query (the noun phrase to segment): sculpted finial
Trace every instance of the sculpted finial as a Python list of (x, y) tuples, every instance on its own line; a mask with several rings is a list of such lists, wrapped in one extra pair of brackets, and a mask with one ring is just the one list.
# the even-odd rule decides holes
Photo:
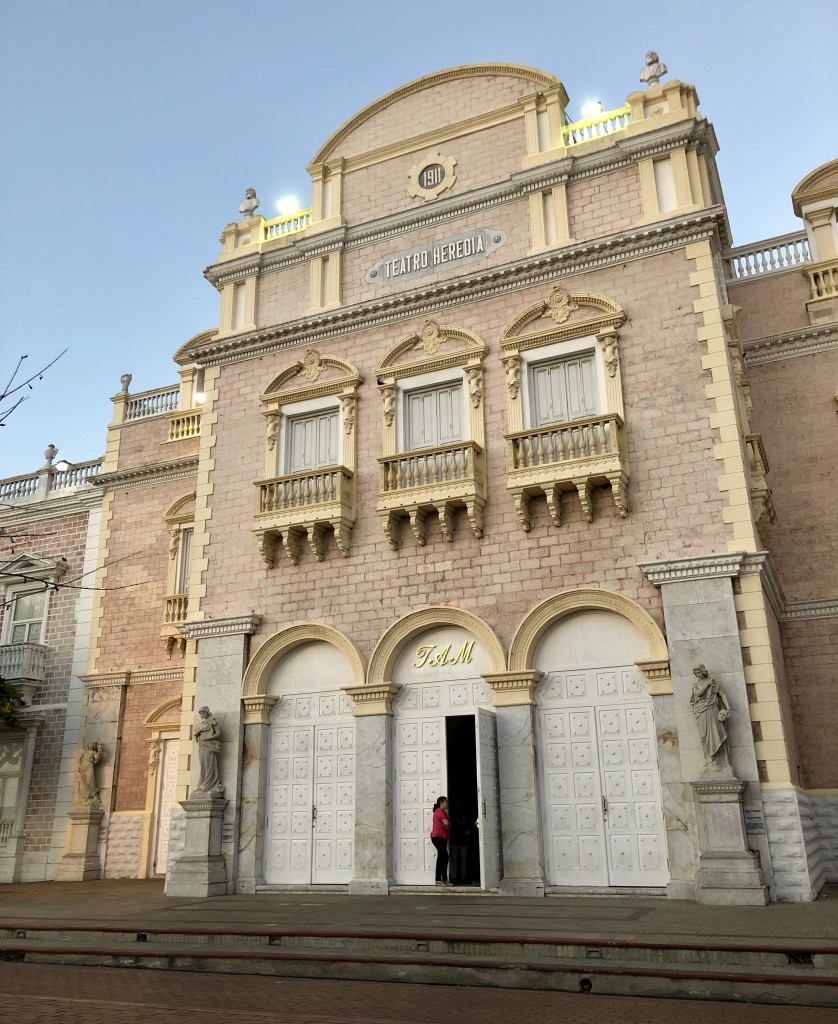
[(255, 189), (251, 187), (246, 189), (244, 200), (240, 206), (239, 211), (245, 219), (254, 216), (256, 210), (259, 206), (260, 202), (256, 195)]

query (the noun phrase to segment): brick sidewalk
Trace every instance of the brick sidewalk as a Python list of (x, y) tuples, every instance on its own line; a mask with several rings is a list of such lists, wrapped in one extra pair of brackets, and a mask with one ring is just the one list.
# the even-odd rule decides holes
[(0, 1022), (11, 1024), (223, 1024), (431, 1024), (455, 1018), (459, 1024), (643, 1024), (765, 1024), (834, 1024), (835, 1009), (734, 1004), (703, 1001), (668, 1000), (420, 985), (331, 981), (317, 981), (100, 968), (62, 967), (0, 963)]

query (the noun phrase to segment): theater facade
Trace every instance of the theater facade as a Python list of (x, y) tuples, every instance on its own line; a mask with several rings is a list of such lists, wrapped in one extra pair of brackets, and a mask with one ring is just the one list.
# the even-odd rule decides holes
[[(816, 169), (793, 190), (801, 232), (734, 249), (716, 165), (717, 139), (692, 85), (673, 80), (653, 53), (625, 105), (573, 123), (564, 86), (554, 75), (518, 65), (480, 64), (430, 74), (371, 103), (332, 134), (311, 160), (312, 208), (264, 220), (253, 189), (222, 234), (220, 255), (204, 274), (219, 293), (219, 321), (175, 353), (180, 385), (132, 395), (127, 374), (115, 401), (104, 461), (84, 483), (97, 497), (98, 586), (90, 611), (77, 750), (101, 743), (98, 809), (64, 767), (74, 804), (55, 818), (58, 877), (165, 877), (169, 895), (192, 896), (310, 887), (378, 894), (434, 884), (431, 807), (445, 793), (470, 823), (466, 882), (508, 895), (643, 892), (724, 904), (813, 899), (827, 880), (838, 880), (838, 758), (834, 743), (838, 594), (834, 516), (838, 367), (838, 162)], [(199, 708), (208, 708), (220, 737), (212, 750), (195, 738)], [(200, 789), (210, 758), (221, 784)]]

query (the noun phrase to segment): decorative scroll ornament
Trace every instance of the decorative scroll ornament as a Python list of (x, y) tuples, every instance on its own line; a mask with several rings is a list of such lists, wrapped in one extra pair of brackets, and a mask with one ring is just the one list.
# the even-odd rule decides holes
[(169, 556), (171, 560), (175, 560), (177, 556), (179, 548), (179, 542), (180, 534), (178, 526), (171, 526), (169, 532)]
[(266, 437), (268, 450), (271, 451), (275, 450), (279, 427), (279, 417), (276, 413), (267, 417), (267, 432)]
[(615, 334), (610, 334), (605, 337), (604, 342), (604, 362), (606, 370), (609, 376), (615, 378), (619, 363), (619, 356), (617, 338)]
[(517, 399), (520, 387), (521, 375), (521, 358), (517, 355), (512, 355), (503, 360), (508, 391), (511, 399), (513, 400)]
[(421, 348), (427, 355), (431, 356), (435, 355), (444, 340), (441, 335), (439, 324), (432, 320), (427, 320), (423, 326), (420, 333), (420, 340), (417, 344), (416, 348)]
[(395, 417), (396, 401), (396, 389), (393, 387), (387, 387), (382, 390), (383, 409), (385, 422), (388, 427), (392, 425)]
[(354, 395), (349, 396), (344, 396), (340, 398), (342, 409), (344, 430), (347, 435), (351, 435), (355, 422), (357, 401)]
[(324, 368), (320, 354), (315, 349), (308, 349), (302, 363), (301, 373), (309, 383), (314, 384), (319, 378)]
[(155, 739), (150, 742), (149, 760), (148, 765), (149, 775), (153, 777), (156, 773), (160, 761), (161, 743), (159, 739)]
[(467, 371), (468, 387), (473, 407), (479, 408), (483, 395), (483, 372), (481, 368), (473, 367)]
[(579, 306), (570, 296), (566, 291), (559, 286), (555, 286), (549, 297), (546, 304), (547, 308), (545, 312), (559, 325), (567, 321), (572, 312), (578, 310)]

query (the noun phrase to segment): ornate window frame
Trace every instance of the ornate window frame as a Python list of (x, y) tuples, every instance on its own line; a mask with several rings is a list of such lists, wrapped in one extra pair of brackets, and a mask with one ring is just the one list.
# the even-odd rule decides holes
[(143, 724), (148, 731), (147, 736), (149, 751), (147, 766), (147, 783), (145, 807), (143, 814), (143, 831), (141, 839), (141, 870), (140, 877), (153, 877), (156, 830), (158, 824), (155, 820), (157, 793), (157, 777), (163, 740), (179, 738), (180, 734), (182, 699), (180, 695), (166, 700), (155, 708), (145, 719)]
[[(265, 565), (273, 566), (277, 544), (282, 544), (292, 563), (296, 564), (302, 555), (302, 539), (306, 536), (316, 560), (322, 560), (325, 550), (325, 533), (331, 528), (341, 555), (349, 555), (349, 534), (356, 520), (355, 470), (357, 458), (357, 434), (356, 423), (358, 390), (364, 379), (353, 363), (309, 348), (302, 359), (297, 360), (272, 379), (260, 397), (265, 424), (264, 479), (255, 482), (258, 491), (256, 517), (253, 527)], [(339, 411), (338, 435), (342, 454), (338, 465), (325, 472), (320, 471), (307, 474), (278, 474), (278, 458), (283, 419), (291, 406), (335, 397)], [(308, 498), (301, 501), (286, 500), (291, 491), (299, 497), (300, 488), (307, 489)], [(325, 479), (327, 492), (318, 491)]]
[[(521, 527), (528, 532), (531, 526), (529, 506), (532, 496), (544, 493), (554, 525), (561, 526), (560, 491), (577, 490), (587, 522), (593, 521), (590, 496), (593, 486), (610, 484), (619, 516), (624, 517), (629, 513), (626, 493), (629, 477), (624, 428), (624, 411), (618, 333), (626, 318), (621, 307), (608, 298), (592, 293), (571, 293), (556, 284), (547, 298), (524, 309), (503, 331), (500, 344), (507, 394), (507, 487), (512, 492)], [(550, 452), (535, 450), (552, 442), (546, 435), (553, 433), (553, 445), (559, 433), (532, 427), (525, 408), (522, 378), (530, 364), (548, 349), (559, 359), (564, 346), (577, 351), (579, 342), (589, 339), (596, 356), (604, 386), (602, 414), (584, 421), (571, 421), (564, 431), (574, 444), (582, 438), (576, 458), (552, 458)], [(550, 326), (526, 333), (531, 323), (545, 319), (553, 321)], [(608, 439), (595, 449), (585, 450), (591, 438)]]
[(168, 529), (168, 552), (164, 619), (160, 633), (170, 659), (176, 648), (181, 655), (184, 655), (186, 642), (178, 625), (186, 619), (188, 607), (188, 593), (176, 593), (180, 559), (182, 555), (182, 535), (185, 527), (194, 528), (196, 493), (192, 492), (181, 497), (171, 505), (163, 517)]
[[(483, 359), (490, 349), (478, 336), (467, 330), (428, 319), (417, 332), (404, 339), (388, 351), (377, 367), (376, 374), (382, 399), (382, 428), (383, 454), (380, 463), (378, 511), (384, 522), (385, 535), (392, 548), (398, 549), (398, 520), (407, 516), (418, 544), (426, 544), (426, 521), (428, 513), (434, 509), (439, 513), (443, 536), (453, 542), (454, 514), (456, 508), (465, 507), (475, 537), (482, 538), (486, 488)], [(465, 407), (469, 413), (464, 423), (464, 439), (456, 444), (422, 450), (425, 457), (412, 460), (398, 457), (412, 454), (403, 450), (405, 413), (404, 394), (419, 377), (423, 383), (441, 383), (462, 380)]]

